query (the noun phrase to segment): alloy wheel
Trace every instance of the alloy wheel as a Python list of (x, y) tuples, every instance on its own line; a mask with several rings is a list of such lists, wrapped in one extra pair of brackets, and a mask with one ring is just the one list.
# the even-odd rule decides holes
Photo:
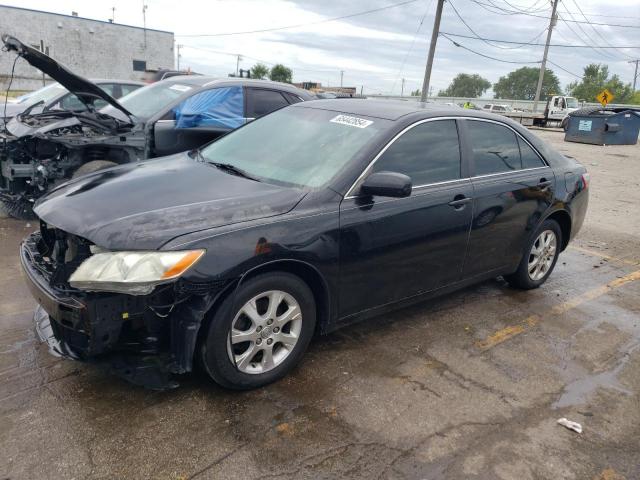
[(557, 250), (557, 238), (555, 233), (551, 230), (544, 230), (536, 239), (533, 244), (530, 251), (528, 263), (528, 273), (531, 280), (538, 281), (545, 277), (553, 265)]
[(262, 374), (275, 368), (283, 362), (294, 349), (300, 337), (302, 326), (302, 315), (300, 306), (293, 296), (283, 291), (277, 290), (271, 290), (259, 294), (249, 300), (238, 310), (232, 323), (227, 342), (227, 349), (230, 360), (240, 372), (251, 374)]

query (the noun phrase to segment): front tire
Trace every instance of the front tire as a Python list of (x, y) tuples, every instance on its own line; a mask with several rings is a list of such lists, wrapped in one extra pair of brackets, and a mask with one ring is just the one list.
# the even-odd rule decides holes
[(307, 285), (296, 276), (281, 272), (260, 275), (250, 279), (240, 285), (235, 293), (226, 298), (211, 318), (200, 351), (201, 359), (206, 371), (215, 382), (226, 388), (242, 390), (257, 388), (273, 382), (283, 377), (299, 363), (313, 335), (316, 321), (316, 307), (313, 294)]
[(504, 277), (511, 286), (522, 289), (532, 289), (537, 288), (545, 282), (553, 270), (557, 261), (562, 243), (562, 232), (558, 223), (553, 220), (545, 220), (537, 229), (528, 243), (523, 256), (516, 272), (510, 275)]

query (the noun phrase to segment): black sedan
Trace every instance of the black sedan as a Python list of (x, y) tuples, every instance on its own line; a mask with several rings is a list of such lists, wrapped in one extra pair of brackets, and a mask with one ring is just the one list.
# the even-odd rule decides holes
[(29, 236), (21, 246), (21, 260), (32, 292), (40, 304), (36, 317), (38, 331), (54, 352), (77, 359), (109, 361), (114, 371), (134, 382), (158, 389), (174, 385), (174, 374), (188, 372), (198, 363), (222, 386), (241, 389), (254, 388), (281, 378), (299, 362), (315, 331), (326, 333), (347, 323), (501, 275), (516, 288), (538, 288), (549, 277), (560, 254), (580, 229), (587, 207), (589, 177), (583, 165), (556, 152), (520, 125), (493, 114), (414, 103), (367, 100), (323, 100), (296, 104), (255, 121), (198, 150), (161, 159), (117, 167), (70, 181), (39, 201), (35, 210), (41, 221), (40, 231)]

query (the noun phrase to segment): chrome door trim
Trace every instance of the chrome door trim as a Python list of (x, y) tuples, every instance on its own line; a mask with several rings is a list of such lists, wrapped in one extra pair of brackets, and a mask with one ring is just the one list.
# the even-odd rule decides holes
[(505, 127), (509, 129), (520, 138), (527, 143), (543, 162), (545, 166), (517, 170), (513, 171), (469, 177), (443, 182), (437, 182), (430, 184), (425, 184), (413, 187), (413, 189), (417, 189), (439, 184), (456, 182), (470, 178), (480, 178), (536, 170), (550, 167), (544, 158), (531, 143), (511, 126), (496, 120), (462, 116), (444, 116), (425, 119), (420, 120), (406, 127), (398, 133), (380, 150), (363, 171), (352, 184), (344, 198), (349, 199), (357, 198), (359, 196), (352, 193), (356, 186), (369, 172), (375, 163), (397, 139), (413, 128), (424, 123), (442, 120), (465, 120), (480, 121), (497, 124)]

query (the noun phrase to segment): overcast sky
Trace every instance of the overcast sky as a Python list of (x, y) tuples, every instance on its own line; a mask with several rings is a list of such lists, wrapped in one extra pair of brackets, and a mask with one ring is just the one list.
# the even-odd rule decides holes
[[(269, 0), (147, 0), (146, 27), (176, 32), (176, 43), (183, 45), (181, 65), (202, 73), (225, 76), (236, 68), (236, 54), (242, 54), (240, 68), (249, 68), (258, 61), (284, 64), (292, 68), (295, 81), (318, 81), (325, 85), (336, 86), (340, 84), (340, 70), (344, 71), (344, 86), (364, 86), (364, 93), (400, 94), (402, 77), (406, 79), (405, 94), (421, 86), (437, 0), (418, 0), (391, 8), (345, 19), (270, 32), (210, 37), (190, 37), (186, 35), (231, 33), (306, 24), (400, 3), (404, 0), (293, 0), (289, 1)], [(626, 50), (550, 47), (549, 59), (573, 74), (580, 74), (587, 63), (605, 63), (626, 82), (632, 82), (633, 66), (627, 62), (632, 58), (640, 58), (640, 0), (561, 0), (559, 10), (561, 18), (553, 31), (552, 44), (604, 46), (637, 46)], [(551, 8), (548, 0), (476, 0), (486, 7), (471, 0), (451, 0), (445, 3), (441, 32), (474, 36), (454, 13), (454, 7), (477, 34), (485, 38), (523, 42), (544, 43)], [(447, 86), (456, 73), (477, 73), (493, 82), (510, 71), (523, 65), (505, 63), (482, 57), (462, 48), (467, 48), (488, 56), (515, 62), (536, 62), (542, 59), (543, 46), (489, 45), (477, 39), (454, 38), (463, 47), (457, 47), (441, 36), (438, 41), (432, 79), (434, 93)], [(142, 26), (142, 0), (87, 1), (83, 0), (4, 0), (3, 4), (67, 14), (76, 11), (82, 17), (107, 20), (115, 7), (115, 22)], [(629, 28), (572, 23), (561, 19), (585, 21), (579, 7), (590, 22), (636, 26)], [(576, 77), (552, 65), (548, 65), (559, 77), (563, 87)], [(536, 16), (511, 14), (503, 10), (525, 10)]]

